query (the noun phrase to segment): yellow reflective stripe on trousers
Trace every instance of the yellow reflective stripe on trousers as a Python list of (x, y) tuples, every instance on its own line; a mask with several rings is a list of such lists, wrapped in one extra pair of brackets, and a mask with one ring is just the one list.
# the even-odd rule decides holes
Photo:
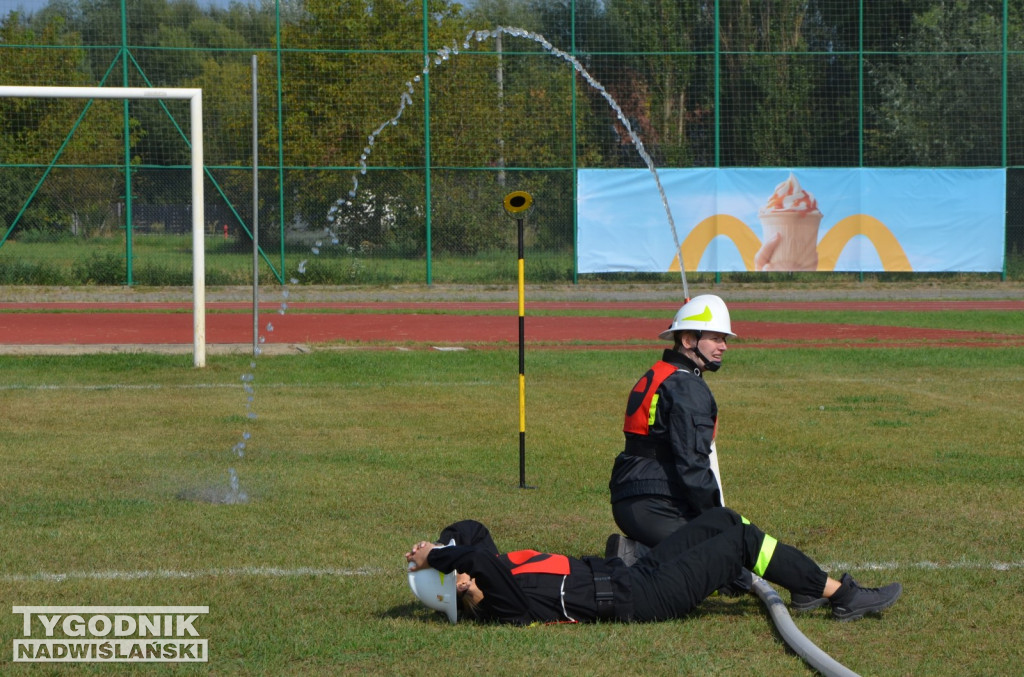
[[(765, 534), (753, 572), (759, 576), (763, 576), (771, 560), (778, 541), (772, 536)], [(752, 523), (745, 517), (741, 515), (741, 520), (744, 525), (748, 525)]]
[(753, 571), (757, 576), (763, 576), (771, 560), (778, 541), (772, 536), (765, 534)]

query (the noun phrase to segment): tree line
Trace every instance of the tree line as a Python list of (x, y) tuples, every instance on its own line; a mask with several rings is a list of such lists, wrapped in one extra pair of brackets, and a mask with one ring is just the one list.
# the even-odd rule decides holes
[[(6, 84), (203, 87), (206, 161), (244, 223), (252, 218), (248, 197), (251, 160), (251, 57), (258, 62), (260, 165), (264, 190), (260, 221), (315, 228), (343, 205), (336, 222), (346, 244), (405, 254), (423, 254), (428, 161), (431, 171), (432, 248), (462, 253), (512, 245), (509, 234), (494, 225), (492, 197), (513, 178), (541, 196), (548, 213), (534, 243), (550, 248), (571, 247), (573, 168), (642, 166), (623, 121), (636, 131), (658, 166), (1012, 166), (1024, 164), (1021, 43), (1024, 0), (866, 0), (856, 3), (840, 0), (476, 0), (273, 0), (204, 7), (191, 0), (127, 0), (123, 15), (121, 0), (53, 0), (41, 10), (0, 16), (0, 77)], [(80, 101), (0, 99), (0, 160), (7, 178), (0, 190), (0, 217), (9, 225), (66, 136), (62, 156), (22, 221), (60, 230), (102, 219), (123, 184), (123, 164), (133, 165), (132, 198), (154, 204), (187, 201), (187, 173), (159, 170), (188, 164), (188, 149), (175, 125), (187, 128), (187, 104), (124, 106), (121, 102), (95, 101), (85, 116)], [(622, 108), (618, 118), (598, 90), (535, 42), (504, 36), (477, 42), (473, 32), (501, 25), (528, 29), (575, 58)], [(372, 137), (403, 106), (402, 120)]]

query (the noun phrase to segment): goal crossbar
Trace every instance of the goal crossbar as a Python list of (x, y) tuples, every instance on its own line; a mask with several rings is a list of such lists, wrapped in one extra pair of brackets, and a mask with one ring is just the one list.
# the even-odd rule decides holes
[(59, 87), (55, 86), (0, 86), (0, 97), (111, 99), (129, 99), (133, 100), (156, 99), (188, 100), (190, 104), (190, 134), (191, 156), (193, 273), (193, 355), (195, 367), (204, 367), (206, 362), (205, 289), (205, 263), (203, 171), (202, 90), (198, 88)]

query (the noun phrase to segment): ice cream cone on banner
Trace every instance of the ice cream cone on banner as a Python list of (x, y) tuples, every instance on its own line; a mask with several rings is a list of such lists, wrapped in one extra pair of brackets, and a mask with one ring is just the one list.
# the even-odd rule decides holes
[(817, 270), (817, 258), (816, 249), (820, 223), (823, 215), (819, 213), (780, 212), (760, 216), (764, 234), (764, 243), (770, 242), (776, 234), (780, 235), (779, 243), (771, 257), (771, 270), (784, 271)]
[(758, 270), (787, 271), (798, 271), (817, 270), (818, 258), (817, 253), (818, 231), (823, 216), (813, 196), (802, 189), (794, 174), (790, 173), (788, 179), (779, 184), (765, 205), (760, 208), (759, 217), (763, 230), (762, 251), (771, 253), (759, 258), (768, 260)]

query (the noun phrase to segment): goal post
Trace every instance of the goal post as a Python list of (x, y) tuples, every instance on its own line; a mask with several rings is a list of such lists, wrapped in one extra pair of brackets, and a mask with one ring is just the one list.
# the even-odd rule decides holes
[(193, 291), (193, 347), (194, 367), (204, 367), (206, 362), (205, 289), (205, 247), (204, 232), (205, 220), (203, 180), (204, 176), (202, 118), (202, 88), (146, 88), (100, 87), (24, 86), (0, 86), (0, 97), (44, 98), (123, 99), (141, 100), (156, 99), (188, 100), (190, 104), (190, 127), (192, 207)]

